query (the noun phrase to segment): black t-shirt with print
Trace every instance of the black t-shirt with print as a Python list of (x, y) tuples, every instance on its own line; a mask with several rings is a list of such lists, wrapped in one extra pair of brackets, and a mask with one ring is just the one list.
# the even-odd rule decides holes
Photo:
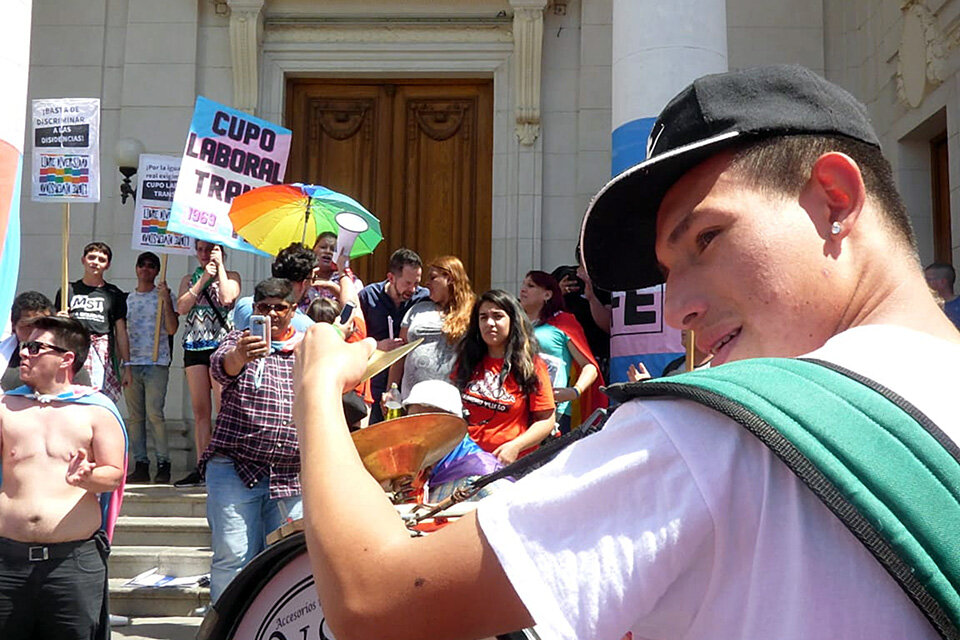
[[(107, 283), (100, 287), (93, 287), (85, 284), (81, 279), (69, 285), (70, 296), (68, 306), (69, 315), (83, 324), (92, 334), (99, 335), (110, 334), (117, 320), (126, 318), (127, 311), (126, 304), (126, 295), (115, 285)], [(60, 291), (56, 297), (55, 307), (60, 309)]]

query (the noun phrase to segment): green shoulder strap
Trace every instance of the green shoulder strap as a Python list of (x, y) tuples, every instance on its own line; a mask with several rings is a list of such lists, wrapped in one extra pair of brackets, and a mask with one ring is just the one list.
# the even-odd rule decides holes
[(621, 402), (636, 397), (675, 396), (695, 401), (725, 415), (747, 428), (775, 453), (819, 497), (887, 569), (945, 639), (960, 637), (960, 449), (932, 421), (901, 397), (873, 381), (830, 363), (812, 360), (771, 358), (739, 361), (711, 369), (639, 383), (614, 385), (607, 389), (609, 396)]

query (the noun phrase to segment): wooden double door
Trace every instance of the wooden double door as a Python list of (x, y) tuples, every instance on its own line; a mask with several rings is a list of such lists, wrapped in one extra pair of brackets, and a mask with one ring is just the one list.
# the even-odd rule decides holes
[(287, 125), (294, 133), (287, 180), (319, 184), (354, 197), (380, 219), (384, 239), (373, 255), (354, 261), (353, 270), (367, 283), (383, 280), (391, 252), (402, 246), (415, 250), (425, 262), (439, 255), (455, 255), (462, 260), (477, 292), (489, 288), (491, 267), (492, 167), (492, 82), (488, 80), (422, 80), (358, 81), (296, 78), (287, 81)]

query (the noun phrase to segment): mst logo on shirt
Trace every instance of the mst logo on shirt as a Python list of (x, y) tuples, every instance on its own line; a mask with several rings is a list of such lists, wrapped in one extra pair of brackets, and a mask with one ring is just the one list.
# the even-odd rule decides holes
[(467, 384), (463, 398), (466, 402), (484, 407), (494, 411), (507, 412), (516, 400), (514, 395), (504, 390), (501, 385), (498, 371), (485, 370), (482, 379), (472, 380)]
[(70, 312), (84, 312), (94, 314), (103, 315), (105, 311), (105, 300), (102, 298), (89, 296), (81, 294), (76, 294), (71, 298), (70, 307)]

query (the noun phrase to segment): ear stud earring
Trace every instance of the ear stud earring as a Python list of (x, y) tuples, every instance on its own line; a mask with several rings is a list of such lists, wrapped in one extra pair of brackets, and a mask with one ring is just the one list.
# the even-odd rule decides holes
[(838, 235), (842, 231), (842, 227), (840, 223), (838, 221), (834, 221), (831, 226), (830, 230), (832, 235)]

